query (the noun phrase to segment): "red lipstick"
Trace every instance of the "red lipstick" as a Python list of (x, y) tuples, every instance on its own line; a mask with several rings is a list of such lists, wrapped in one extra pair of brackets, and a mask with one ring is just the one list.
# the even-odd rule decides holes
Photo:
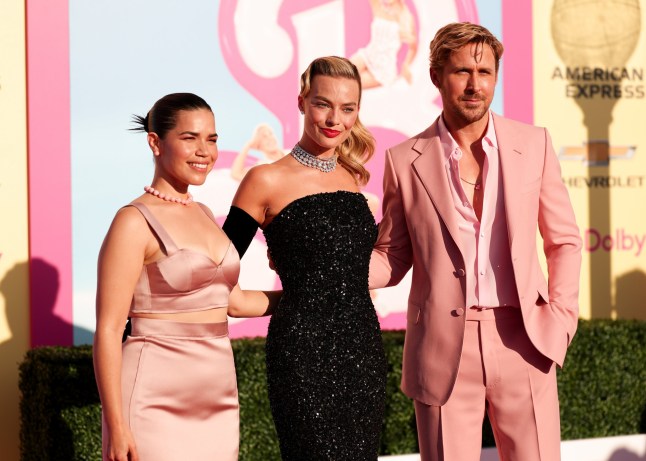
[(341, 134), (341, 132), (336, 130), (328, 129), (321, 129), (321, 131), (326, 137), (330, 138), (334, 138), (340, 134)]

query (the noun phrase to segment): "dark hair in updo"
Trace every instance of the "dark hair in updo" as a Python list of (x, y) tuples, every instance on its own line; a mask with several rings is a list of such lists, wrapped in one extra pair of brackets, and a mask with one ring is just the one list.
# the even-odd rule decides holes
[(162, 140), (167, 133), (175, 127), (177, 112), (184, 110), (191, 110), (206, 109), (213, 113), (211, 108), (205, 100), (195, 94), (189, 93), (173, 93), (165, 96), (158, 100), (144, 117), (137, 115), (133, 115), (133, 123), (137, 126), (131, 131), (155, 132)]

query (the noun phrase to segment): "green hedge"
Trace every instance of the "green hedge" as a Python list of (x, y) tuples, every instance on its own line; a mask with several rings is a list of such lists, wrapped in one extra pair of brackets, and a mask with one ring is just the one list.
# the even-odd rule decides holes
[[(646, 433), (646, 322), (596, 320), (579, 322), (579, 330), (569, 352), (565, 368), (558, 373), (563, 440), (640, 433)], [(94, 380), (90, 346), (37, 348), (29, 351), (20, 367), (21, 413), (21, 461), (73, 460), (100, 460), (101, 440), (99, 399)], [(279, 460), (279, 451), (266, 393), (264, 354), (264, 338), (232, 341), (236, 362), (241, 410), (241, 436), (240, 461)], [(418, 451), (415, 430), (415, 421), (412, 403), (399, 390), (404, 332), (384, 332), (384, 341), (389, 367), (386, 413), (381, 442), (381, 454), (400, 454)], [(485, 422), (483, 446), (493, 446), (491, 431)]]

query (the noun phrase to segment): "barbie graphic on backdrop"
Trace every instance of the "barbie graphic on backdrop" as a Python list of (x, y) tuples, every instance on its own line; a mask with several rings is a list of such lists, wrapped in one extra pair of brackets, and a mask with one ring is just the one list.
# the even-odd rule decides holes
[[(254, 0), (222, 0), (220, 4), (218, 31), (221, 51), (226, 64), (235, 80), (279, 121), (280, 131), (276, 136), (280, 149), (287, 151), (298, 141), (301, 120), (296, 105), (300, 74), (311, 60), (318, 56), (335, 55), (349, 57), (360, 69), (364, 86), (360, 116), (377, 140), (375, 155), (368, 165), (372, 177), (364, 191), (373, 205), (377, 221), (381, 218), (380, 201), (385, 149), (425, 129), (441, 111), (439, 95), (428, 77), (427, 47), (438, 28), (449, 22), (458, 21), (478, 22), (475, 0), (457, 0), (453, 2), (434, 0)], [(257, 162), (266, 161), (267, 153), (251, 148), (243, 164), (239, 152), (222, 152), (217, 167), (209, 176), (205, 185), (194, 191), (195, 198), (210, 206), (220, 219), (224, 219), (242, 172)], [(240, 282), (244, 288), (271, 289), (280, 286), (276, 276), (268, 267), (264, 240), (260, 231), (243, 260)], [(383, 328), (404, 328), (407, 295), (410, 287), (410, 275), (397, 287), (380, 290), (374, 300)], [(267, 323), (255, 319), (232, 324), (232, 336), (264, 334)], [(250, 121), (249, 133), (263, 121)], [(241, 152), (250, 146), (240, 146)]]

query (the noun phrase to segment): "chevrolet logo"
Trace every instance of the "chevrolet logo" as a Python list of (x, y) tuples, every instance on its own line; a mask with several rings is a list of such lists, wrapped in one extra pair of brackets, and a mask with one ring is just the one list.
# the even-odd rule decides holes
[(591, 166), (604, 166), (609, 164), (610, 160), (621, 159), (629, 159), (633, 157), (636, 150), (636, 146), (610, 146), (608, 140), (592, 140), (588, 142), (584, 142), (582, 146), (566, 146), (561, 148), (557, 158), (564, 160), (581, 160), (585, 164)]

